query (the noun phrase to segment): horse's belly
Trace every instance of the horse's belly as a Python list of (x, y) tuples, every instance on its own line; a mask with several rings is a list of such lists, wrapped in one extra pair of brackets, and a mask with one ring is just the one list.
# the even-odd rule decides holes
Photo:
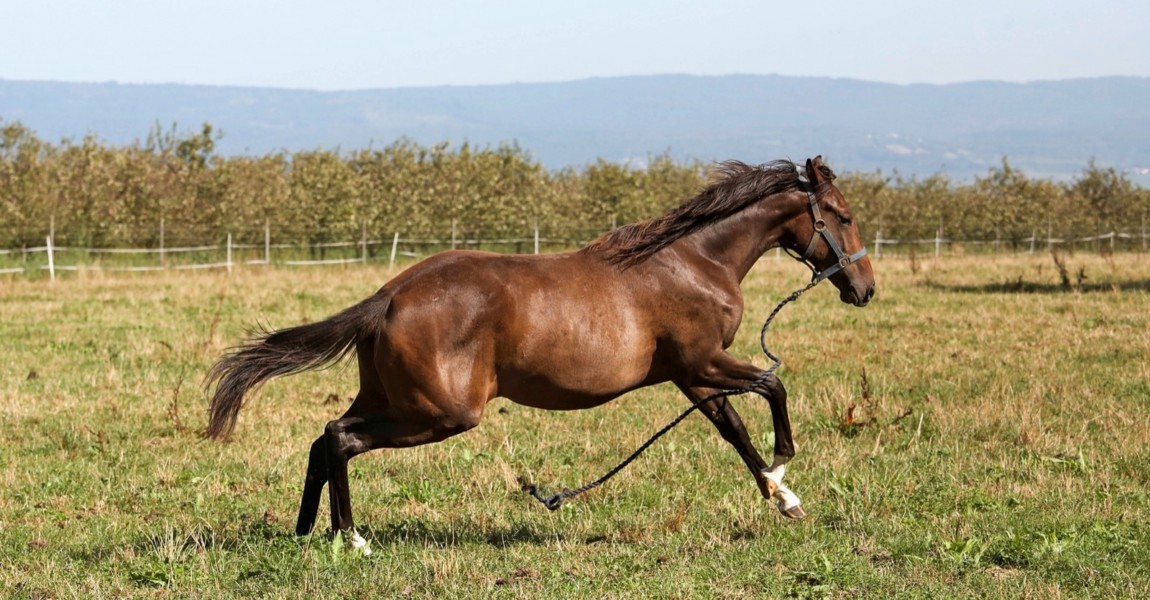
[(523, 354), (497, 374), (498, 394), (520, 404), (544, 409), (569, 410), (593, 407), (613, 399), (626, 392), (650, 383), (653, 345), (627, 348), (588, 348), (580, 344), (569, 346), (555, 346), (545, 355)]
[(616, 398), (630, 390), (640, 386), (641, 382), (626, 386), (613, 385), (600, 387), (593, 382), (573, 382), (577, 385), (566, 385), (550, 380), (534, 377), (518, 378), (511, 376), (500, 379), (498, 395), (519, 404), (536, 408), (552, 410), (577, 410), (595, 407)]

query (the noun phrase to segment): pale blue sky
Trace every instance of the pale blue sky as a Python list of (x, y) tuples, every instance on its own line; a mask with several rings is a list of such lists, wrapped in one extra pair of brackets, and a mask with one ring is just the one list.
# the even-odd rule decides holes
[(976, 80), (1026, 81), (1110, 75), (1150, 76), (1150, 3), (1145, 0), (969, 0), (950, 2), (879, 0), (788, 2), (705, 0), (546, 2), (542, 0), (492, 0), (481, 2), (330, 0), (321, 3), (292, 0), (1, 0), (0, 5), (0, 79), (239, 85), (333, 90), (407, 86), (482, 84), (570, 80), (591, 77), (665, 73), (718, 74), (738, 73), (844, 77), (896, 83), (945, 83)]

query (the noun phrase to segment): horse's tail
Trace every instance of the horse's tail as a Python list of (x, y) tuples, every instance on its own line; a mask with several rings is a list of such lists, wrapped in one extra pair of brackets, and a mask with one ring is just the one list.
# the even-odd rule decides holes
[(270, 378), (331, 366), (350, 352), (359, 341), (373, 339), (381, 331), (390, 296), (377, 294), (322, 321), (274, 331), (260, 331), (257, 335), (240, 345), (231, 349), (210, 369), (206, 381), (206, 387), (216, 386), (209, 408), (210, 416), (205, 436), (216, 439), (225, 438), (233, 431), (245, 395)]

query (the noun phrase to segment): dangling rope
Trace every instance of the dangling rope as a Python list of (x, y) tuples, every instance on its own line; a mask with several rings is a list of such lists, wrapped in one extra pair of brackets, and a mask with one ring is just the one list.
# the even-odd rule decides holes
[(821, 282), (823, 278), (816, 278), (805, 286), (795, 291), (780, 302), (771, 312), (765, 321), (760, 333), (760, 345), (763, 352), (772, 362), (771, 366), (766, 370), (749, 386), (731, 390), (721, 391), (697, 401), (652, 436), (629, 456), (597, 479), (578, 488), (565, 490), (546, 497), (536, 485), (527, 481), (525, 477), (518, 478), (522, 488), (550, 510), (557, 510), (565, 500), (582, 494), (601, 485), (625, 468), (660, 438), (686, 418), (689, 414), (710, 401), (757, 390), (781, 365), (781, 360), (768, 349), (766, 342), (766, 333), (772, 321), (786, 304), (792, 302)]

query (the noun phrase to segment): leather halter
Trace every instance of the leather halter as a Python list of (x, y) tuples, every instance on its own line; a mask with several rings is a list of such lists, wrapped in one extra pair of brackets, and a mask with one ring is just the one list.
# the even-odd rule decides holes
[[(821, 214), (816, 195), (816, 187), (807, 176), (805, 169), (796, 163), (795, 167), (800, 185), (808, 195), (810, 211), (814, 222), (814, 230), (806, 249), (801, 256), (789, 248), (785, 249), (789, 254), (810, 268), (813, 274), (811, 282), (820, 282), (859, 260), (868, 253), (865, 247), (850, 256), (846, 255), (839, 244), (829, 232), (826, 227), (826, 223)], [(836, 264), (822, 271), (818, 270), (811, 261), (819, 239), (820, 235), (834, 253), (836, 258)]]

